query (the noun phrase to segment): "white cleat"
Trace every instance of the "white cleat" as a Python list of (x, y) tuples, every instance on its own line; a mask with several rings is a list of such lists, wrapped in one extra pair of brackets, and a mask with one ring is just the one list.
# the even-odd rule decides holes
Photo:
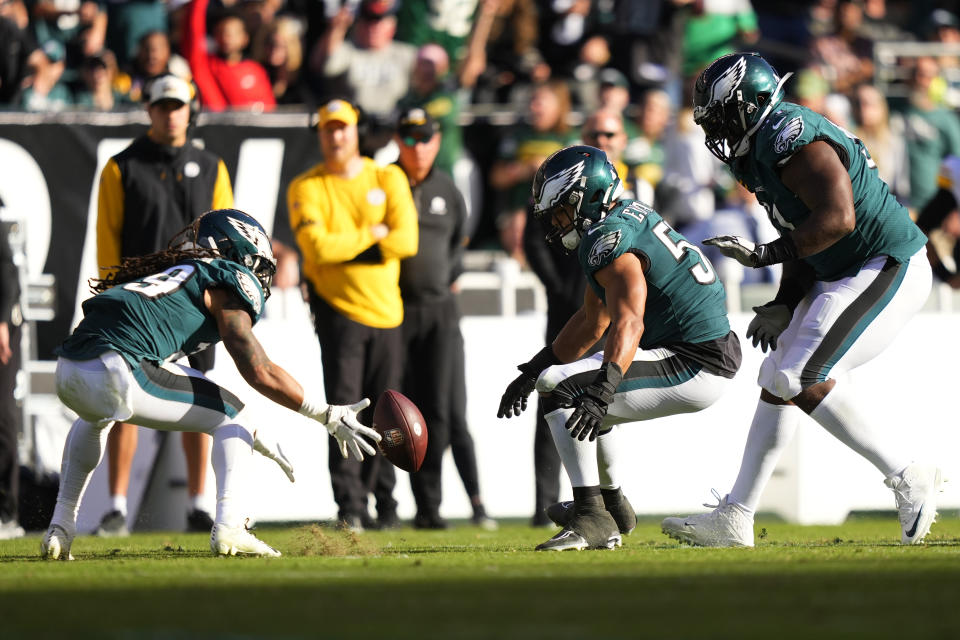
[(911, 464), (898, 476), (887, 478), (884, 482), (894, 493), (902, 533), (901, 544), (919, 544), (928, 533), (937, 516), (937, 495), (941, 490), (943, 480), (940, 469), (932, 465)]
[(231, 556), (240, 555), (252, 555), (259, 556), (280, 557), (281, 553), (257, 538), (243, 525), (233, 526), (233, 527), (218, 523), (211, 530), (210, 545), (214, 554)]
[(707, 547), (754, 547), (753, 518), (738, 505), (727, 501), (729, 496), (720, 497), (714, 489), (713, 494), (718, 501), (717, 505), (703, 504), (708, 507), (714, 507), (712, 512), (684, 517), (668, 517), (662, 521), (662, 531), (670, 537), (691, 545)]
[(70, 551), (72, 541), (74, 536), (59, 525), (53, 525), (50, 526), (41, 543), (41, 556), (46, 559), (69, 561), (75, 560)]

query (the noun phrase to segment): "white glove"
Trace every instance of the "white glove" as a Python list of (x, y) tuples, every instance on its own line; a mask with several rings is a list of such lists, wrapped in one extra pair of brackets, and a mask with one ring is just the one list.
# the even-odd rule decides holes
[(291, 483), (295, 482), (292, 465), (283, 453), (281, 448), (278, 442), (273, 442), (270, 444), (260, 437), (259, 432), (255, 432), (254, 437), (253, 449), (265, 457), (272, 460), (277, 463), (287, 476)]
[(768, 303), (767, 305), (752, 307), (756, 315), (749, 325), (746, 334), (747, 338), (752, 338), (752, 343), (754, 347), (760, 346), (763, 352), (776, 350), (777, 340), (779, 336), (788, 326), (792, 318), (792, 313), (787, 305), (776, 303)]
[(751, 267), (755, 267), (757, 262), (756, 244), (749, 240), (739, 236), (724, 235), (705, 239), (702, 244), (716, 247), (724, 256), (735, 259), (744, 266)]
[(322, 421), (329, 432), (336, 439), (343, 457), (348, 458), (348, 450), (358, 460), (364, 460), (363, 451), (370, 455), (376, 455), (376, 449), (360, 436), (365, 436), (377, 442), (381, 441), (381, 435), (371, 428), (365, 426), (358, 421), (357, 414), (370, 405), (370, 400), (365, 398), (358, 402), (350, 405), (330, 405), (327, 409), (325, 419)]

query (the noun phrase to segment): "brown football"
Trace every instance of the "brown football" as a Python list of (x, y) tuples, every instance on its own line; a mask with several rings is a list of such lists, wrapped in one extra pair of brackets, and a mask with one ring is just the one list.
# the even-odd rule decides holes
[(382, 437), (379, 448), (389, 461), (399, 468), (411, 472), (418, 471), (425, 457), (428, 440), (427, 427), (420, 411), (414, 403), (398, 391), (388, 389), (381, 394), (374, 409), (373, 427)]

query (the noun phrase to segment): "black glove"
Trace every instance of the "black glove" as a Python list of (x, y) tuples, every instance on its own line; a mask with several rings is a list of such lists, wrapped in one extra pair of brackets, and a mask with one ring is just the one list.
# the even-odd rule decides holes
[(560, 360), (554, 355), (552, 348), (549, 344), (534, 356), (529, 362), (519, 365), (518, 369), (523, 373), (509, 384), (501, 399), (498, 411), (497, 418), (509, 418), (526, 410), (528, 403), (528, 396), (535, 388), (536, 382), (541, 372), (548, 367), (556, 364), (560, 364)]
[(618, 364), (611, 362), (606, 362), (600, 369), (594, 381), (577, 397), (573, 400), (572, 405), (575, 409), (565, 425), (571, 436), (577, 438), (582, 441), (588, 437), (590, 441), (595, 440), (599, 433), (602, 422), (607, 412), (608, 406), (613, 400), (616, 390), (622, 379), (622, 372)]

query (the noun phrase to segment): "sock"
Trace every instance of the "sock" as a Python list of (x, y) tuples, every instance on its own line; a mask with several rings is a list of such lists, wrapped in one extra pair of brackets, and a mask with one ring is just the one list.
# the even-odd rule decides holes
[(897, 447), (890, 444), (885, 436), (872, 427), (859, 407), (849, 384), (842, 384), (838, 381), (836, 385), (810, 414), (813, 419), (839, 440), (871, 462), (885, 477), (889, 477), (903, 470), (910, 462), (909, 458), (902, 458)]
[(576, 512), (581, 512), (585, 509), (588, 510), (605, 509), (599, 484), (592, 486), (573, 486), (574, 507)]
[(597, 458), (601, 489), (618, 489), (621, 485), (619, 474), (619, 463), (627, 453), (619, 444), (619, 428), (615, 425), (605, 432), (601, 433), (597, 439)]
[(111, 495), (112, 510), (118, 511), (126, 517), (127, 511), (127, 499), (126, 495), (118, 494)]
[(591, 442), (587, 439), (581, 441), (571, 437), (564, 425), (569, 417), (573, 413), (573, 409), (557, 409), (545, 415), (546, 422), (550, 428), (561, 460), (573, 487), (582, 487), (599, 486), (599, 475), (597, 464), (596, 441)]
[(623, 499), (623, 495), (620, 487), (610, 489), (604, 488), (601, 484), (601, 493), (604, 505), (609, 510), (611, 507), (619, 505)]
[(108, 429), (102, 428), (107, 425), (94, 424), (78, 418), (73, 424), (67, 436), (62, 459), (60, 485), (51, 524), (57, 524), (70, 533), (74, 533), (76, 529), (76, 521), (79, 503), (87, 485), (92, 472), (98, 466), (103, 454)]
[(729, 501), (737, 504), (750, 514), (756, 510), (762, 493), (778, 462), (783, 450), (793, 438), (802, 411), (798, 407), (791, 405), (778, 405), (759, 400), (746, 442), (738, 476), (729, 494)]
[(211, 453), (211, 459), (216, 478), (217, 492), (216, 523), (232, 527), (242, 525), (245, 521), (240, 498), (252, 455), (253, 438), (245, 428), (236, 424), (229, 424), (218, 427), (214, 432)]
[(204, 496), (201, 492), (201, 494), (197, 494), (190, 497), (190, 506), (191, 510), (207, 511), (205, 504)]

